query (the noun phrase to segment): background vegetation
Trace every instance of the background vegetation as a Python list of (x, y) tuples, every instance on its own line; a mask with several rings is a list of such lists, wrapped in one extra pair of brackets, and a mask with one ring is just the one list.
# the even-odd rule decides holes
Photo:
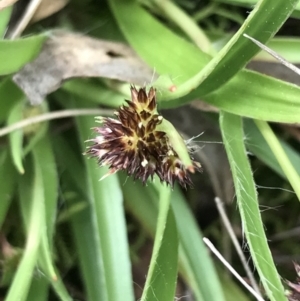
[[(50, 1), (57, 8), (51, 11), (45, 2), (41, 15), (34, 14), (38, 1), (19, 1), (13, 5), (0, 10), (0, 74), (0, 203), (1, 295), (3, 300), (64, 300), (116, 301), (120, 300), (167, 301), (175, 299), (205, 301), (254, 300), (209, 253), (202, 239), (204, 233), (242, 276), (248, 278), (230, 242), (228, 231), (219, 220), (214, 201), (217, 196), (224, 202), (233, 227), (264, 300), (286, 301), (284, 278), (292, 280), (296, 277), (292, 263), (299, 258), (299, 235), (300, 161), (299, 150), (300, 87), (289, 82), (286, 73), (283, 80), (245, 69), (248, 62), (254, 58), (265, 73), (269, 73), (274, 60), (243, 35), (245, 33), (264, 43), (293, 63), (300, 63), (298, 31), (300, 8), (297, 0), (257, 1), (230, 0), (192, 1), (119, 0), (97, 1)], [(107, 115), (129, 98), (129, 83), (153, 85), (158, 89), (159, 108), (188, 139), (204, 131), (195, 141), (202, 147), (195, 155), (203, 165), (203, 173), (193, 177), (195, 188), (185, 191), (176, 186), (173, 190), (155, 181), (143, 186), (120, 172), (98, 181), (108, 171), (82, 155), (96, 125), (93, 116)], [(142, 60), (121, 44), (97, 44), (94, 39), (125, 43), (131, 47)], [(297, 83), (297, 76), (291, 73), (292, 80)], [(64, 33), (57, 33), (56, 29), (63, 29)], [(81, 40), (90, 35), (91, 40)], [(73, 31), (82, 35), (71, 35)]]

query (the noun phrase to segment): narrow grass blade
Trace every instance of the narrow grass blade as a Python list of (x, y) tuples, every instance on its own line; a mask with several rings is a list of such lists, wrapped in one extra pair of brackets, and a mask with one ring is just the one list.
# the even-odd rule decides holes
[(154, 1), (155, 5), (160, 12), (170, 21), (176, 24), (191, 40), (196, 46), (204, 52), (211, 54), (215, 53), (215, 51), (212, 47), (211, 43), (204, 32), (199, 26), (196, 21), (192, 18), (182, 9), (172, 1), (169, 0), (165, 1), (161, 1), (158, 0)]
[[(23, 157), (23, 130), (18, 130), (11, 133), (10, 133), (9, 137), (10, 145), (10, 149), (13, 162), (15, 166), (19, 173), (23, 174), (25, 172), (22, 161)], [(21, 102), (17, 102), (13, 107), (9, 113), (7, 121), (7, 124), (10, 125), (16, 122), (21, 120), (23, 117), (23, 110), (24, 104)]]
[[(242, 36), (245, 32), (249, 35), (258, 39), (263, 43), (269, 40), (280, 28), (293, 11), (298, 0), (279, 0), (275, 2), (267, 0), (260, 0), (248, 16), (245, 21), (236, 33), (231, 39), (205, 67), (198, 75), (201, 78), (199, 90), (200, 95), (205, 95), (215, 90), (220, 87), (230, 79), (248, 63), (252, 57), (261, 50), (257, 47), (251, 44)], [(267, 22), (264, 20), (272, 20), (272, 22)], [(264, 30), (260, 30), (263, 26)]]
[(245, 234), (252, 258), (266, 292), (271, 301), (286, 301), (286, 299), (281, 281), (273, 261), (271, 253), (267, 243), (266, 237), (263, 226), (259, 209), (257, 195), (249, 162), (247, 157), (243, 139), (242, 121), (240, 117), (223, 112), (220, 112), (220, 125), (223, 139), (231, 168), (234, 181), (236, 195), (239, 209)]
[[(94, 214), (94, 225), (99, 236), (101, 250), (103, 258), (103, 262), (105, 281), (105, 288), (107, 292), (107, 300), (133, 300), (133, 296), (131, 270), (131, 265), (129, 255), (126, 229), (126, 225), (123, 206), (123, 200), (118, 180), (116, 175), (112, 175), (101, 181), (99, 181), (108, 171), (104, 168), (97, 168), (97, 163), (93, 160), (88, 160), (85, 157), (85, 162), (87, 171), (88, 183), (88, 191), (90, 199), (90, 205)], [(77, 123), (80, 136), (80, 140), (84, 149), (86, 145), (84, 141), (91, 137), (91, 128), (95, 126), (94, 118), (86, 117), (77, 118)]]
[[(252, 45), (242, 35), (246, 30), (249, 35), (254, 36), (265, 43), (280, 28), (289, 15), (293, 10), (297, 0), (292, 0), (288, 1), (284, 0), (276, 1), (276, 4), (267, 0), (261, 0), (245, 21), (239, 30), (219, 53), (208, 63), (210, 57), (199, 51), (193, 49), (190, 45), (174, 35), (135, 3), (130, 1), (111, 0), (110, 4), (121, 29), (130, 43), (143, 58), (161, 74), (172, 74), (172, 77), (178, 77), (175, 81), (177, 88), (176, 93), (162, 91), (163, 94), (169, 94), (169, 97), (176, 97), (183, 96), (193, 89), (200, 85), (197, 91), (202, 96), (211, 92), (223, 85), (226, 82), (235, 74), (244, 67), (247, 62), (259, 51), (259, 48)], [(176, 53), (176, 48), (169, 52), (169, 47), (156, 47), (159, 45), (163, 46), (167, 44), (177, 45), (180, 50), (180, 54)], [(266, 15), (277, 22), (265, 22)], [(154, 39), (149, 38), (159, 31), (161, 35), (156, 35)], [(165, 69), (166, 64), (170, 64), (168, 70)], [(175, 60), (178, 55), (182, 58)], [(265, 30), (261, 30), (262, 25)], [(180, 68), (182, 63), (184, 68)], [(167, 56), (168, 60), (163, 59)]]
[(29, 188), (31, 192), (27, 193), (26, 196), (31, 195), (32, 197), (25, 200), (28, 214), (27, 218), (28, 222), (27, 240), (24, 253), (6, 297), (6, 301), (21, 301), (25, 300), (28, 293), (34, 270), (37, 262), (39, 246), (40, 246), (44, 215), (40, 213), (44, 211), (44, 203), (43, 201), (44, 195), (41, 171), (38, 166), (34, 166), (33, 186)]
[(298, 114), (300, 114), (300, 88), (296, 86), (255, 72), (244, 71), (238, 74), (240, 75), (231, 80), (225, 85), (217, 91), (210, 94), (205, 97), (205, 101), (227, 112), (246, 117), (268, 121), (294, 123), (299, 121)]
[(0, 75), (4, 75), (13, 73), (17, 71), (23, 67), (27, 63), (35, 58), (38, 54), (43, 44), (47, 37), (48, 36), (44, 34), (40, 34), (42, 35), (37, 35), (22, 39), (12, 40), (4, 40), (0, 41), (0, 59), (1, 63), (0, 70)]
[(123, 173), (119, 173), (120, 182), (122, 185), (122, 190), (124, 195), (126, 208), (137, 219), (147, 232), (151, 234), (154, 238), (157, 221), (158, 211), (158, 204), (155, 204), (154, 201), (158, 202), (158, 193), (152, 189), (147, 188), (146, 190), (140, 183), (134, 183), (132, 179), (128, 178), (128, 176)]
[[(216, 0), (216, 2), (218, 2), (222, 3), (238, 5), (248, 7), (252, 7), (260, 0)], [(298, 3), (295, 8), (295, 16), (294, 14), (292, 15), (299, 18), (300, 16), (300, 3)]]
[(52, 241), (55, 228), (55, 223), (57, 212), (58, 186), (58, 178), (55, 159), (49, 135), (45, 135), (35, 146), (33, 150), (33, 154), (37, 165), (38, 163), (42, 173), (42, 178), (44, 190), (45, 200), (45, 217), (46, 223), (45, 227), (46, 231), (46, 237), (49, 241), (50, 245), (52, 245)]
[[(84, 284), (88, 300), (107, 300), (107, 296), (105, 288), (105, 281), (102, 256), (99, 238), (98, 230), (95, 226), (95, 217), (93, 209), (89, 205), (86, 172), (83, 162), (77, 157), (79, 151), (72, 149), (69, 142), (61, 137), (55, 136), (53, 142), (55, 147), (58, 164), (62, 172), (62, 189), (66, 199), (68, 206), (73, 206), (85, 204), (84, 209), (80, 210), (77, 214), (71, 214), (70, 221), (73, 232), (80, 267), (82, 272)], [(77, 197), (70, 199), (67, 197), (67, 192), (76, 192)]]
[(25, 100), (25, 98), (26, 98), (22, 92), (13, 82), (10, 77), (3, 78), (0, 84), (0, 104), (1, 108), (0, 113), (0, 122), (2, 122), (6, 120), (8, 115), (12, 108), (17, 102), (21, 102)]
[(57, 295), (64, 301), (68, 301), (72, 300), (55, 269), (52, 257), (52, 242), (54, 231), (58, 193), (58, 189), (56, 165), (49, 137), (46, 135), (34, 146), (33, 152), (34, 164), (40, 168), (43, 183), (44, 195), (44, 211), (40, 214), (44, 214), (41, 243), (40, 248), (38, 262), (43, 272), (48, 279)]
[(2, 228), (2, 225), (14, 194), (15, 193), (14, 189), (16, 185), (16, 172), (14, 167), (9, 156), (8, 150), (1, 150), (0, 153), (0, 184), (1, 182), (0, 189), (0, 228)]
[(289, 182), (293, 188), (297, 196), (300, 202), (300, 177), (287, 155), (276, 136), (270, 127), (265, 121), (255, 120), (255, 123), (265, 139), (276, 158), (280, 166)]
[[(219, 280), (210, 257), (202, 240), (202, 236), (194, 217), (187, 205), (185, 199), (177, 187), (172, 194), (172, 199), (171, 204), (176, 220), (180, 244), (179, 249), (179, 270), (186, 282), (192, 289), (197, 301), (214, 300), (225, 301)], [(127, 208), (151, 235), (154, 236), (155, 230), (155, 222), (157, 218), (158, 210), (158, 193), (159, 185), (149, 183), (146, 189), (139, 183), (135, 183), (130, 179), (126, 179), (125, 175), (120, 174), (121, 182), (124, 182), (123, 191), (125, 196)]]
[[(260, 132), (257, 127), (252, 120), (244, 120), (244, 125), (246, 136), (245, 143), (248, 150), (249, 150), (263, 162), (267, 165), (282, 177), (286, 179), (286, 175), (283, 171), (278, 162), (273, 152)], [(283, 140), (279, 140), (281, 145), (298, 174), (300, 177), (300, 158), (299, 153)]]
[[(213, 58), (201, 71), (191, 78), (177, 87), (175, 94), (179, 96), (185, 95), (187, 91), (197, 88), (200, 97), (217, 89), (223, 85), (247, 64), (254, 55), (259, 52), (259, 48), (249, 44), (247, 40), (243, 38), (243, 33), (248, 32), (246, 33), (252, 36), (256, 36), (261, 41), (265, 42), (273, 36), (279, 29), (292, 12), (298, 0), (287, 1), (285, 0), (276, 1), (276, 4), (267, 0), (260, 0), (237, 32), (223, 48)], [(272, 20), (276, 20), (276, 22), (265, 22), (265, 18)], [(262, 25), (266, 31), (261, 30)], [(173, 91), (169, 91), (168, 94), (171, 95)], [(285, 14), (281, 14), (284, 9)]]
[[(186, 85), (184, 90), (177, 89), (174, 93), (173, 87), (182, 85), (194, 76), (208, 64), (212, 58), (172, 32), (158, 21), (135, 2), (131, 1), (110, 0), (109, 2), (120, 28), (130, 44), (148, 64), (160, 74), (164, 75), (168, 74), (173, 82), (172, 86), (169, 83), (159, 87), (159, 98), (161, 107), (166, 108), (177, 107), (200, 97), (205, 101), (225, 111), (239, 115), (264, 120), (283, 122), (297, 122), (300, 114), (300, 87), (253, 72), (243, 70), (230, 80), (226, 82), (233, 74), (227, 76), (227, 68), (231, 69), (230, 73), (235, 72), (257, 51), (258, 47), (253, 45), (249, 48), (251, 42), (241, 35), (235, 49), (241, 59), (245, 55), (246, 60), (233, 65), (236, 71), (227, 65), (225, 70), (221, 63), (218, 68), (219, 72), (215, 73), (216, 79), (207, 82), (207, 87), (211, 86), (206, 92), (201, 90), (202, 86)], [(288, 14), (279, 18), (275, 25), (270, 24), (270, 33), (262, 32), (260, 27), (264, 27), (264, 14), (261, 8), (268, 8), (268, 12), (272, 13), (273, 2), (263, 1), (258, 14), (252, 19), (251, 24), (261, 15), (260, 21), (253, 25), (256, 33), (255, 37), (259, 39), (261, 33), (265, 39), (270, 38), (290, 12), (295, 1), (288, 1)], [(276, 14), (281, 14), (280, 9), (286, 5), (286, 1), (276, 1)], [(225, 81), (224, 85), (212, 93), (204, 95), (209, 90), (214, 89)], [(236, 37), (230, 43), (228, 48), (235, 47)], [(225, 59), (235, 60), (235, 56), (228, 54)], [(169, 45), (176, 45), (170, 52)], [(279, 86), (281, 93), (277, 93)], [(270, 106), (274, 110), (269, 110)], [(248, 47), (250, 51), (248, 56)], [(261, 26), (257, 27), (260, 22)]]
[(219, 276), (220, 274), (220, 278), (226, 301), (247, 301), (254, 300), (250, 297), (248, 292), (244, 293), (241, 289), (232, 278), (228, 277), (228, 274), (222, 273), (220, 270)]
[(188, 207), (181, 191), (177, 187), (173, 193), (172, 202), (172, 207), (174, 211), (182, 249), (182, 256), (185, 256), (186, 260), (186, 264), (191, 271), (190, 273), (193, 277), (195, 282), (194, 287), (198, 290), (200, 290), (204, 300), (216, 300), (220, 301), (224, 300), (224, 297), (220, 281), (218, 278), (215, 268), (204, 244), (202, 240), (202, 234), (191, 211)]
[[(107, 293), (105, 288), (106, 284), (105, 280), (101, 250), (99, 247), (99, 238), (96, 233), (93, 221), (94, 217), (94, 214), (90, 207), (86, 206), (85, 208), (76, 214), (72, 215), (70, 220), (78, 257), (79, 264), (87, 296), (87, 300), (108, 300)], [(79, 196), (68, 202), (69, 206), (74, 206), (77, 204), (84, 204), (88, 201)], [(64, 182), (65, 186), (72, 188), (75, 184), (65, 181)]]
[[(35, 146), (39, 141), (41, 139), (47, 135), (47, 132), (49, 123), (47, 122), (43, 122), (39, 124), (35, 124), (31, 125), (33, 129), (33, 132), (27, 140), (26, 142), (27, 142), (24, 146), (23, 153), (23, 157), (27, 157), (25, 156), (32, 151), (35, 147)], [(48, 109), (43, 110), (42, 108), (39, 112), (40, 116), (41, 115), (48, 112)], [(43, 105), (47, 103), (45, 101), (40, 107), (40, 108), (45, 107), (47, 107)], [(31, 116), (34, 117), (39, 115), (34, 115), (36, 116)], [(26, 116), (27, 118), (29, 117), (27, 116)]]
[(44, 277), (39, 277), (41, 278), (36, 277), (32, 279), (32, 280), (29, 292), (26, 300), (29, 301), (47, 301), (50, 299), (48, 298), (49, 292), (49, 284), (46, 278)]
[(178, 248), (178, 239), (175, 221), (172, 210), (170, 207), (170, 199), (171, 197), (170, 188), (165, 186), (161, 186), (160, 190), (159, 211), (153, 251), (145, 285), (141, 299), (141, 301), (159, 300), (174, 301), (175, 293), (177, 274)]
[(0, 11), (0, 38), (3, 38), (6, 31), (7, 25), (9, 21), (12, 11), (13, 6), (9, 6)]
[[(186, 81), (199, 72), (210, 60), (210, 56), (202, 52), (196, 47), (175, 34), (159, 22), (149, 13), (140, 6), (137, 2), (133, 1), (110, 0), (109, 4), (121, 30), (130, 44), (143, 59), (161, 75), (169, 74), (173, 80), (174, 84), (178, 86)], [(177, 45), (170, 52), (169, 45)]]
[[(94, 82), (82, 79), (73, 79), (63, 84), (62, 89), (68, 92), (73, 95), (75, 95), (80, 98), (83, 99), (83, 98), (94, 103), (104, 105), (110, 107), (119, 107), (125, 103), (124, 99), (124, 95), (112, 90), (100, 83), (94, 83)], [(129, 93), (129, 88), (128, 91)]]

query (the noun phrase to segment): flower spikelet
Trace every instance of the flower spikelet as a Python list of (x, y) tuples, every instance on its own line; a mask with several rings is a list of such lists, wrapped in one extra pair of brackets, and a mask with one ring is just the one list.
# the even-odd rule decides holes
[(90, 140), (93, 144), (87, 148), (87, 154), (97, 158), (100, 166), (109, 166), (110, 171), (106, 176), (114, 173), (120, 170), (124, 170), (135, 179), (139, 179), (145, 184), (150, 176), (151, 180), (156, 173), (162, 182), (165, 182), (173, 187), (175, 180), (185, 187), (192, 184), (189, 172), (202, 169), (200, 163), (191, 160), (189, 165), (184, 164), (182, 159), (179, 157), (172, 144), (169, 136), (162, 126), (164, 119), (157, 111), (156, 92), (152, 86), (147, 93), (145, 88), (137, 89), (131, 85), (131, 100), (126, 100), (127, 105), (121, 106), (115, 113), (116, 119), (103, 117), (98, 118), (102, 125), (93, 129), (98, 134), (94, 139)]

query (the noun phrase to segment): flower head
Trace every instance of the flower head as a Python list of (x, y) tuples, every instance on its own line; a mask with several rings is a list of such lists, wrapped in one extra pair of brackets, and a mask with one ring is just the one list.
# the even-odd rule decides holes
[[(102, 126), (94, 128), (98, 136), (90, 141), (94, 143), (87, 148), (87, 154), (97, 158), (100, 166), (108, 165), (110, 170), (107, 175), (112, 174), (120, 170), (124, 170), (135, 179), (141, 179), (144, 185), (150, 176), (152, 180), (155, 173), (161, 181), (173, 186), (176, 179), (183, 186), (192, 185), (191, 179), (189, 173), (201, 168), (201, 164), (192, 160), (181, 137), (177, 132), (174, 127), (157, 112), (156, 93), (155, 89), (151, 87), (147, 95), (145, 88), (136, 89), (133, 85), (131, 88), (131, 100), (126, 100), (127, 105), (121, 106), (115, 113), (117, 119), (100, 117), (100, 121)], [(184, 149), (181, 148), (183, 143)]]

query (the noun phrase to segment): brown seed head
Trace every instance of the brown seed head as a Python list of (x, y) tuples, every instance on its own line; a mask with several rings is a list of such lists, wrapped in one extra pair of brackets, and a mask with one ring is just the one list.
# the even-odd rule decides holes
[(95, 143), (87, 148), (87, 154), (93, 157), (98, 157), (99, 166), (108, 165), (110, 169), (109, 175), (120, 170), (124, 170), (135, 179), (141, 179), (144, 185), (149, 177), (153, 178), (156, 173), (160, 179), (173, 187), (175, 180), (185, 187), (192, 184), (189, 173), (200, 169), (200, 163), (193, 161), (193, 166), (185, 167), (175, 151), (169, 143), (168, 134), (165, 132), (157, 130), (157, 126), (163, 121), (163, 117), (157, 113), (156, 94), (155, 88), (151, 87), (147, 95), (145, 87), (137, 90), (134, 86), (131, 86), (131, 100), (126, 100), (128, 106), (121, 106), (115, 113), (117, 119), (107, 118), (101, 118), (102, 126), (93, 129), (99, 134), (92, 142)]

